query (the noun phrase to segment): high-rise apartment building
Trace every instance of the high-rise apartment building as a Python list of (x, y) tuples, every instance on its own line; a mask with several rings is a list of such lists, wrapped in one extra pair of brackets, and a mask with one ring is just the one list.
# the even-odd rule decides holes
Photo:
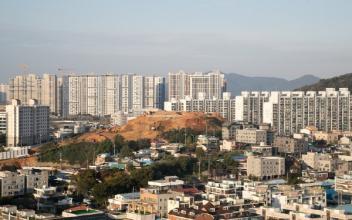
[(9, 85), (7, 84), (0, 84), (0, 104), (6, 104), (8, 100), (8, 95), (9, 95), (8, 93)]
[(15, 76), (16, 77), (10, 79), (9, 86), (9, 99), (16, 99), (20, 100), (23, 104), (28, 104), (29, 100), (33, 99), (40, 100), (41, 96), (41, 79), (37, 76), (34, 74), (29, 74), (25, 75), (21, 75)]
[(168, 101), (171, 101), (173, 99), (185, 99), (186, 97), (190, 97), (194, 99), (198, 99), (200, 93), (204, 95), (206, 99), (211, 99), (215, 98), (220, 99), (222, 98), (222, 94), (226, 91), (226, 83), (224, 78), (224, 74), (219, 71), (215, 71), (207, 73), (196, 72), (191, 74), (182, 71), (175, 73), (169, 73), (168, 86)]
[(28, 104), (30, 99), (36, 99), (40, 105), (49, 106), (51, 113), (57, 115), (63, 115), (63, 109), (62, 94), (62, 90), (59, 89), (63, 82), (62, 77), (58, 77), (52, 74), (45, 74), (41, 77), (34, 74), (29, 74), (25, 75), (18, 75), (11, 79), (9, 83), (8, 88), (7, 100), (16, 99), (20, 100), (24, 104)]
[(108, 75), (76, 75), (68, 76), (68, 115), (88, 114), (97, 116), (110, 115), (120, 111), (137, 115), (143, 112), (144, 109), (149, 108), (158, 108), (163, 107), (165, 90), (165, 79), (162, 77), (146, 76), (130, 74), (118, 75), (106, 74)]
[(236, 111), (235, 120), (237, 121), (241, 121), (249, 123), (258, 125), (262, 123), (263, 121), (263, 102), (268, 101), (270, 93), (268, 92), (251, 92), (243, 91), (240, 95), (235, 97), (236, 103)]
[(235, 100), (231, 98), (230, 93), (224, 93), (223, 99), (205, 99), (203, 96), (199, 99), (193, 99), (189, 97), (187, 98), (178, 100), (174, 99), (164, 103), (164, 110), (169, 111), (175, 111), (194, 112), (215, 113), (219, 113), (225, 120), (230, 122), (234, 121), (235, 117)]
[(320, 130), (328, 132), (333, 130), (350, 131), (352, 127), (351, 115), (352, 111), (352, 102), (350, 92), (345, 88), (341, 88), (337, 91), (332, 88), (328, 88), (324, 91), (309, 91), (305, 92), (301, 91), (283, 91), (261, 92), (242, 92), (240, 96), (236, 96), (236, 121), (241, 121), (258, 125), (262, 123), (267, 123), (271, 124), (272, 128), (281, 135), (290, 135), (298, 132), (302, 129), (308, 126), (313, 126)]
[(40, 95), (41, 95), (39, 99), (38, 100), (41, 105), (49, 106), (51, 112), (54, 113), (58, 113), (58, 100), (61, 98), (58, 96), (57, 85), (57, 76), (55, 75), (47, 74), (43, 74), (43, 78), (42, 76), (41, 81), (40, 91), (41, 89)]
[(333, 130), (350, 131), (352, 126), (351, 115), (351, 95), (347, 88), (340, 88), (337, 92), (335, 89), (327, 88), (326, 91), (313, 92), (313, 91), (304, 92), (300, 91), (288, 92), (272, 92), (270, 98), (263, 106), (263, 123), (270, 123), (272, 126), (279, 134), (288, 135), (299, 132), (299, 130), (308, 126), (313, 126), (320, 130), (328, 132)]
[(38, 105), (37, 101), (32, 99), (28, 101), (28, 104), (21, 104), (19, 100), (13, 99), (11, 104), (6, 106), (7, 120), (7, 146), (21, 146), (37, 144), (45, 142), (49, 139), (49, 106), (44, 106)]
[(101, 78), (101, 87), (102, 85), (101, 94), (102, 100), (101, 100), (103, 112), (103, 115), (110, 115), (120, 111), (121, 109), (121, 99), (120, 95), (121, 91), (120, 89), (121, 79), (118, 75), (102, 75)]
[(145, 77), (144, 78), (144, 107), (148, 109), (149, 108), (156, 108), (163, 109), (165, 97), (165, 77), (147, 76)]

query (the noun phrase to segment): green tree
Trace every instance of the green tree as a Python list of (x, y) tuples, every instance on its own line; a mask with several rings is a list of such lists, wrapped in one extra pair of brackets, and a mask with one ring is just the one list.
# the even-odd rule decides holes
[(133, 156), (133, 153), (131, 149), (126, 145), (124, 145), (121, 150), (120, 153), (120, 158), (129, 157)]
[(125, 144), (125, 140), (124, 140), (123, 136), (122, 136), (119, 134), (118, 133), (115, 137), (115, 141), (114, 139), (115, 145), (117, 152), (120, 152), (122, 148)]
[(91, 189), (98, 183), (97, 179), (97, 175), (95, 171), (93, 170), (82, 170), (77, 176), (76, 175), (74, 180), (76, 183), (77, 189), (77, 193), (86, 196), (88, 196)]
[(198, 147), (197, 146), (195, 153), (196, 153), (196, 157), (200, 160), (204, 158), (205, 156), (205, 152), (202, 148)]

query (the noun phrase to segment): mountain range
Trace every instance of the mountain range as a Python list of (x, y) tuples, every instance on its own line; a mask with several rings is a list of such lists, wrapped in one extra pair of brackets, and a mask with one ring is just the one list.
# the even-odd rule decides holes
[(234, 73), (225, 73), (225, 78), (227, 82), (227, 91), (231, 92), (233, 96), (234, 95), (239, 95), (241, 91), (259, 91), (272, 90), (270, 91), (277, 90), (288, 90), (286, 91), (292, 90), (316, 83), (321, 79), (313, 75), (305, 75), (298, 78), (292, 80), (288, 80), (283, 78), (271, 77), (256, 77), (246, 76)]
[(313, 84), (300, 87), (296, 87), (298, 88), (295, 90), (306, 91), (319, 91), (324, 90), (327, 88), (336, 88), (334, 89), (343, 88), (348, 88), (351, 92), (352, 88), (352, 73), (348, 73), (343, 75), (342, 75), (326, 79), (321, 79), (317, 82)]

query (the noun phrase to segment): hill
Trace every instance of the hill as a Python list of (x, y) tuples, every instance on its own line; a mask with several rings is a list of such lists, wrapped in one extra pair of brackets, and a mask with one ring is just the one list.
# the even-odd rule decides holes
[(206, 128), (206, 123), (207, 121), (208, 130), (211, 132), (215, 130), (221, 130), (222, 118), (216, 114), (207, 114), (199, 112), (172, 112), (158, 111), (151, 113), (141, 115), (131, 120), (125, 125), (120, 128), (116, 128), (107, 130), (102, 130), (84, 134), (76, 139), (76, 142), (101, 142), (108, 139), (113, 140), (116, 134), (118, 133), (123, 136), (125, 140), (154, 139), (162, 136), (163, 133), (175, 129), (187, 128), (197, 132), (204, 132)]
[(268, 90), (291, 90), (318, 82), (319, 78), (315, 76), (311, 75), (305, 75), (293, 80), (289, 80), (281, 78), (271, 77), (251, 77), (238, 74), (234, 73), (225, 73), (225, 78), (227, 81), (227, 90), (234, 95), (238, 95), (242, 91)]
[(309, 85), (301, 87), (298, 87), (294, 90), (305, 91), (317, 91), (324, 90), (327, 88), (336, 88), (334, 89), (343, 88), (347, 88), (350, 90), (352, 90), (352, 73), (347, 73), (349, 74), (346, 74), (330, 78), (326, 79), (322, 79), (320, 80), (316, 83)]
[(201, 132), (205, 132), (206, 127), (206, 123), (209, 131), (220, 130), (222, 121), (221, 117), (216, 114), (207, 114), (199, 112), (170, 112), (161, 111), (151, 114), (146, 114), (139, 116), (135, 119), (131, 120), (124, 126), (118, 132), (127, 140), (135, 140), (143, 138), (154, 139), (161, 136), (165, 132), (175, 129), (179, 129), (186, 128)]

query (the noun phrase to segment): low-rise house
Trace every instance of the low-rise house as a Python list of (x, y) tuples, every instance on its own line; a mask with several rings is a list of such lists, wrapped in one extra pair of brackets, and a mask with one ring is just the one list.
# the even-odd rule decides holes
[(302, 139), (297, 139), (292, 137), (280, 136), (276, 136), (274, 140), (273, 146), (278, 148), (278, 152), (282, 154), (292, 154), (297, 156), (308, 151), (308, 143), (306, 140)]
[(197, 147), (201, 148), (205, 151), (211, 151), (218, 150), (219, 148), (219, 138), (213, 136), (199, 135), (197, 138)]
[(222, 142), (222, 144), (220, 146), (220, 151), (232, 151), (236, 146), (236, 142), (232, 140), (228, 140), (224, 139)]
[(313, 136), (314, 140), (319, 141), (324, 140), (322, 141), (326, 141), (327, 144), (337, 144), (339, 139), (339, 136), (342, 134), (339, 132), (333, 132), (335, 131), (329, 132), (321, 131), (317, 131), (313, 133)]
[(250, 204), (230, 204), (232, 203), (217, 205), (219, 204), (213, 204), (209, 202), (204, 203), (196, 204), (190, 207), (176, 208), (170, 211), (168, 215), (168, 219), (173, 220), (200, 219), (208, 220), (221, 219), (260, 219), (259, 215), (253, 212), (250, 212), (248, 209), (258, 207), (261, 205), (252, 203)]
[(337, 157), (333, 157), (333, 155), (327, 153), (307, 152), (306, 154), (302, 155), (302, 159), (308, 166), (317, 171), (322, 171), (333, 172), (337, 169), (338, 163), (338, 159)]
[(140, 198), (140, 193), (138, 192), (134, 192), (132, 193), (118, 194), (113, 197), (115, 198), (108, 199), (108, 204), (109, 202), (108, 208), (109, 210), (118, 211), (122, 211), (127, 210), (128, 206), (130, 203), (138, 201)]
[(341, 206), (334, 208), (320, 208), (316, 206), (295, 203), (284, 206), (283, 210), (271, 207), (267, 207), (263, 206), (257, 209), (257, 213), (264, 219), (269, 219), (292, 220), (294, 219), (299, 220), (310, 220), (314, 219), (321, 220), (348, 220), (352, 219), (352, 215), (350, 211), (351, 207), (348, 205)]
[(269, 186), (270, 185), (264, 184), (261, 182), (255, 181), (251, 181), (249, 182), (244, 182), (243, 185), (242, 197), (243, 199), (259, 203), (263, 203), (265, 205), (271, 205), (271, 190)]
[(260, 145), (257, 145), (251, 146), (251, 150), (254, 154), (262, 156), (273, 156), (273, 147), (269, 145), (266, 145), (266, 143), (262, 142), (261, 141)]
[(241, 193), (243, 189), (243, 185), (242, 185), (241, 181), (231, 180), (222, 180), (221, 182), (211, 181), (208, 182), (205, 186), (205, 193), (209, 201), (214, 201), (212, 202), (218, 201), (223, 198), (237, 198), (241, 196)]
[(44, 186), (40, 188), (35, 188), (35, 192), (33, 195), (35, 199), (37, 202), (37, 210), (43, 212), (56, 214), (56, 213), (65, 209), (73, 205), (73, 199), (67, 196), (62, 193), (58, 192), (56, 187), (48, 187)]

